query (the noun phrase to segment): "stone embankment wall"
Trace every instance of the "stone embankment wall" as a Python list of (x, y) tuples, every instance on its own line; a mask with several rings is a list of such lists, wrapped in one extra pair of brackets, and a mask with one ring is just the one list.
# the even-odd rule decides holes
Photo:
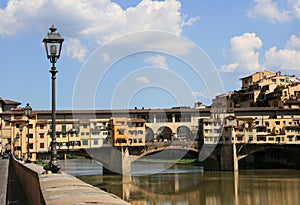
[(15, 160), (17, 159), (12, 159), (14, 168), (19, 180), (25, 191), (28, 199), (29, 204), (36, 205), (43, 205), (45, 204), (50, 205), (65, 204), (63, 205), (74, 204), (96, 204), (125, 205), (130, 204), (126, 202), (112, 194), (108, 193), (90, 185), (70, 175), (65, 173), (51, 174), (46, 174), (41, 166), (36, 165), (31, 163), (27, 164), (21, 161)]
[(43, 168), (40, 166), (33, 164), (25, 164), (24, 162), (16, 160), (17, 159), (11, 159), (13, 164), (13, 168), (14, 168), (19, 181), (23, 188), (26, 193), (27, 198), (29, 204), (38, 204), (42, 205), (46, 204), (42, 194), (41, 188), (39, 180), (39, 175), (43, 173)]

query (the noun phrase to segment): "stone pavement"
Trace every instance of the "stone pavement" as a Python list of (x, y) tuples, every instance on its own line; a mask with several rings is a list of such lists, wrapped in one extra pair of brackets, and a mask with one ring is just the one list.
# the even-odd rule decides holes
[(6, 204), (7, 187), (8, 179), (8, 172), (9, 160), (5, 159), (0, 159), (0, 204), (2, 205)]
[(70, 175), (62, 173), (63, 174), (44, 174), (40, 176), (40, 182), (42, 191), (45, 201), (47, 205), (53, 205), (62, 204), (66, 205), (83, 204), (99, 204), (106, 205), (104, 204), (111, 205), (129, 205), (129, 203), (124, 201), (116, 196), (101, 190), (86, 183)]

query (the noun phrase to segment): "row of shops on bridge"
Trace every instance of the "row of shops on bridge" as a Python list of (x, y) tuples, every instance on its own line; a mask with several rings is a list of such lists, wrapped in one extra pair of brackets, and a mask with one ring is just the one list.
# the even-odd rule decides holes
[[(150, 110), (137, 110), (135, 109), (129, 112), (122, 110), (113, 112), (108, 110), (100, 111), (57, 111), (56, 122), (56, 133), (57, 149), (65, 151), (102, 147), (103, 146), (127, 146), (136, 147), (145, 146), (146, 142), (166, 141), (181, 140), (179, 141), (195, 140), (197, 133), (197, 121), (193, 124), (193, 112), (189, 108), (185, 111), (176, 109), (170, 109), (163, 114), (162, 110), (158, 110), (155, 114), (149, 114)], [(52, 129), (51, 111), (39, 111), (33, 110), (31, 116), (27, 117), (24, 113), (24, 108), (16, 108), (1, 113), (1, 128), (2, 144), (9, 145), (13, 153), (19, 158), (26, 159), (29, 148), (32, 162), (37, 160), (39, 154), (43, 155), (49, 152), (50, 148)], [(182, 118), (179, 116), (183, 111)]]
[[(224, 112), (219, 111), (217, 119), (213, 117), (217, 112), (212, 112), (208, 109), (187, 108), (183, 109), (178, 109), (157, 110), (157, 111), (141, 109), (139, 110), (119, 110), (118, 112), (104, 111), (57, 111), (57, 117), (56, 131), (57, 147), (58, 150), (74, 150), (92, 148), (106, 146), (131, 146), (135, 147), (145, 146), (146, 142), (169, 141), (194, 141), (194, 140), (208, 144), (225, 143), (238, 143), (242, 144), (253, 143), (290, 144), (300, 144), (300, 109), (266, 108), (243, 108), (229, 109)], [(28, 136), (30, 152), (34, 161), (39, 153), (46, 153), (50, 150), (51, 134), (51, 111), (33, 111), (32, 115), (29, 119), (25, 116), (23, 108), (16, 108), (2, 113), (1, 114), (1, 129), (2, 143), (5, 139), (6, 142), (16, 155), (21, 158), (26, 158), (28, 150)], [(165, 119), (171, 119), (168, 121), (161, 120), (163, 113), (166, 115)], [(180, 112), (185, 118), (178, 118)], [(156, 116), (159, 116), (160, 121), (156, 122)], [(154, 120), (149, 122), (145, 116)]]

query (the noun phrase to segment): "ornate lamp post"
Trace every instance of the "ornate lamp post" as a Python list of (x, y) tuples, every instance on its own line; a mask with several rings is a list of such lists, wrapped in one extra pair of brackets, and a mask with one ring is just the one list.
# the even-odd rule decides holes
[(57, 59), (59, 59), (62, 47), (62, 44), (64, 40), (57, 31), (56, 33), (56, 29), (57, 30), (53, 25), (51, 26), (53, 27), (49, 28), (50, 32), (48, 32), (46, 36), (43, 40), (43, 42), (45, 46), (47, 58), (49, 59), (52, 64), (52, 66), (50, 72), (52, 76), (51, 78), (52, 80), (52, 125), (51, 146), (51, 158), (49, 164), (43, 168), (47, 171), (51, 171), (52, 173), (56, 173), (59, 171), (60, 167), (57, 163), (56, 136), (56, 98), (55, 85), (56, 73), (58, 72), (56, 69), (55, 64), (57, 61)]
[(23, 146), (22, 148), (23, 144), (22, 143), (22, 139), (23, 125), (21, 124), (19, 125), (20, 137), (20, 142), (21, 148), (20, 152), (21, 158), (20, 156), (21, 160), (23, 158), (23, 154), (22, 150)]
[(29, 119), (31, 115), (32, 111), (32, 109), (29, 103), (28, 102), (24, 109), (25, 113), (25, 114), (27, 117), (27, 159), (24, 161), (27, 163), (31, 163), (30, 145), (30, 137), (29, 131), (30, 127), (29, 126), (30, 122), (29, 124)]

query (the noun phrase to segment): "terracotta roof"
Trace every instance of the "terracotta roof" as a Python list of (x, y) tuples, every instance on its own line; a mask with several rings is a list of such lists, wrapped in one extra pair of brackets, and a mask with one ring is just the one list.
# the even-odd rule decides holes
[(7, 105), (20, 105), (21, 103), (15, 101), (9, 100), (3, 100), (3, 102)]

